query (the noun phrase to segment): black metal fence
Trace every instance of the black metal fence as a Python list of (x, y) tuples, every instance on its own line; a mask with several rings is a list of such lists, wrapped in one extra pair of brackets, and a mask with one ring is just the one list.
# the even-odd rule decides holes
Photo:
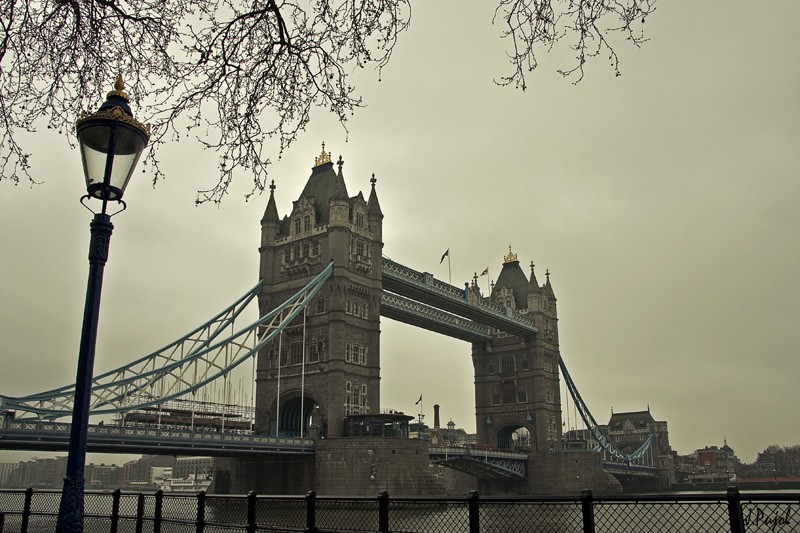
[[(253, 533), (260, 531), (283, 532), (467, 532), (471, 533), (546, 532), (611, 532), (618, 533), (650, 531), (680, 532), (800, 532), (800, 493), (741, 493), (732, 486), (725, 494), (702, 494), (624, 495), (595, 498), (587, 489), (578, 498), (480, 497), (475, 491), (464, 497), (392, 497), (383, 491), (376, 497), (340, 497), (318, 496), (311, 492), (304, 496), (233, 496), (163, 493), (86, 492), (85, 529), (88, 533), (162, 533), (182, 532), (215, 533), (235, 531)], [(53, 532), (55, 528), (60, 492), (27, 490), (0, 490), (0, 533)]]

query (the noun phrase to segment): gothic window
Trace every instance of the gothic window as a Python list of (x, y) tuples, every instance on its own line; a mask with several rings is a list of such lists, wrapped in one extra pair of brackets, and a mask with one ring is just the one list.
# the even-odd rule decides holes
[(346, 392), (348, 393), (352, 392), (352, 384), (350, 381), (346, 381)]
[(357, 211), (356, 216), (356, 226), (359, 227), (364, 227), (364, 217), (363, 213)]
[(319, 297), (316, 301), (316, 312), (317, 314), (321, 314), (325, 313), (326, 309), (326, 303), (324, 297)]
[(552, 357), (548, 355), (549, 356), (544, 356), (543, 360), (543, 364), (544, 370), (548, 372), (552, 372), (553, 370), (553, 359)]
[(290, 249), (285, 247), (283, 257), (284, 255), (284, 263), (288, 263), (290, 260), (291, 259), (290, 254)]
[(358, 364), (363, 366), (367, 366), (367, 353), (368, 355), (367, 347), (357, 344), (346, 343), (345, 348), (345, 359), (347, 363)]
[(311, 216), (307, 215), (303, 217), (303, 228), (305, 232), (306, 232), (310, 231), (311, 227), (311, 222), (310, 217)]
[(280, 357), (280, 366), (286, 366), (288, 361), (288, 352), (286, 348), (285, 348), (281, 350)]
[(555, 419), (553, 415), (547, 415), (546, 420), (547, 438), (551, 441), (556, 441), (556, 436)]
[(500, 392), (493, 392), (492, 395), (491, 400), (491, 404), (494, 405), (499, 405), (501, 402), (501, 397)]
[(524, 370), (528, 370), (529, 368), (529, 361), (527, 356), (524, 356), (522, 359), (522, 369)]
[(364, 247), (364, 242), (360, 240), (356, 240), (356, 255), (361, 256), (365, 255), (364, 254), (364, 250), (365, 246)]
[(290, 364), (297, 365), (302, 363), (302, 354), (303, 346), (302, 342), (295, 342), (290, 344)]
[(511, 388), (502, 390), (502, 404), (508, 404), (515, 403), (516, 398), (515, 389)]
[(345, 304), (345, 310), (347, 314), (363, 318), (367, 318), (368, 314), (367, 311), (367, 305), (366, 301), (357, 298), (347, 297)]
[(320, 343), (314, 343), (310, 344), (307, 348), (308, 356), (306, 361), (310, 363), (319, 361), (319, 356), (321, 345), (320, 346), (321, 340)]
[(506, 356), (502, 359), (501, 364), (501, 373), (510, 374), (514, 372), (515, 368), (515, 363), (513, 357)]
[(555, 403), (554, 392), (551, 386), (548, 386), (546, 392), (546, 402), (551, 404)]
[(299, 234), (301, 231), (301, 220), (300, 218), (296, 218), (294, 221), (294, 232), (295, 234)]
[(519, 403), (523, 403), (527, 402), (527, 392), (524, 390), (519, 390), (517, 394), (518, 398), (517, 399)]
[(367, 384), (362, 384), (361, 389), (362, 389), (361, 394), (362, 392), (362, 396), (366, 396), (367, 394)]
[(310, 257), (310, 242), (307, 241), (303, 243), (303, 255), (306, 257)]
[(318, 256), (320, 252), (319, 246), (319, 242), (318, 240), (314, 240), (312, 244), (312, 255), (314, 256)]

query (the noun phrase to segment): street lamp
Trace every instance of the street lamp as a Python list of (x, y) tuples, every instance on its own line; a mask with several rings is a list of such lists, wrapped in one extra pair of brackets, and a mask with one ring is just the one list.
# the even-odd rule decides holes
[[(113, 227), (110, 217), (126, 208), (122, 198), (135, 166), (149, 139), (150, 129), (133, 118), (121, 76), (117, 77), (113, 90), (107, 94), (107, 99), (96, 113), (82, 115), (76, 125), (88, 193), (81, 198), (81, 203), (95, 214), (90, 226), (89, 272), (79, 353), (66, 473), (59, 510), (57, 529), (58, 533), (77, 533), (83, 531), (84, 492), (84, 474), (93, 369), (103, 274)], [(95, 213), (85, 202), (93, 198), (102, 200), (101, 212)], [(108, 201), (117, 201), (123, 208), (110, 215), (106, 213)]]

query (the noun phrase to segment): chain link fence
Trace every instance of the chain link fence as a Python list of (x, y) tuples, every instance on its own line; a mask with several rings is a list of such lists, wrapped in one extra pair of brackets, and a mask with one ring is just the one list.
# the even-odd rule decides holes
[[(620, 533), (651, 531), (676, 533), (715, 532), (800, 532), (800, 493), (741, 493), (732, 486), (725, 494), (704, 494), (624, 495), (596, 498), (587, 489), (578, 498), (480, 497), (475, 491), (464, 497), (391, 497), (385, 491), (374, 497), (323, 497), (310, 492), (304, 496), (230, 496), (198, 494), (97, 492), (86, 492), (84, 524), (86, 533), (155, 533), (294, 532), (497, 533), (551, 532)], [(0, 533), (55, 532), (60, 492), (27, 490), (0, 490)]]

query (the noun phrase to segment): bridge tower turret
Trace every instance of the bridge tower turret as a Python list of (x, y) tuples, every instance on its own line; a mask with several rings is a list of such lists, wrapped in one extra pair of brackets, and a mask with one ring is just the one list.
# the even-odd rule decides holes
[(302, 314), (275, 340), (258, 354), (256, 384), (256, 430), (264, 434), (294, 436), (320, 434), (332, 436), (343, 435), (345, 416), (379, 411), (380, 327), (382, 220), (373, 178), (369, 203), (359, 194), (349, 197), (342, 172), (344, 161), (339, 157), (336, 171), (324, 144), (299, 199), (293, 202), (291, 213), (280, 220), (274, 198), (274, 184), (262, 223), (260, 278), (264, 281), (258, 304), (262, 315), (272, 310), (305, 285), (333, 260), (333, 274), (306, 309), (305, 322)]
[[(530, 278), (526, 277), (517, 259), (517, 255), (509, 248), (501, 272), (489, 295), (491, 302), (532, 317), (539, 332), (525, 337), (516, 336), (494, 329), (492, 340), (486, 343), (473, 343), (472, 356), (475, 374), (477, 439), (479, 443), (486, 443), (505, 448), (516, 446), (541, 451), (558, 448), (561, 436), (561, 411), (559, 385), (559, 348), (557, 326), (556, 298), (547, 273), (546, 284), (539, 286), (532, 263)], [(528, 442), (523, 441), (526, 433), (527, 429)]]

